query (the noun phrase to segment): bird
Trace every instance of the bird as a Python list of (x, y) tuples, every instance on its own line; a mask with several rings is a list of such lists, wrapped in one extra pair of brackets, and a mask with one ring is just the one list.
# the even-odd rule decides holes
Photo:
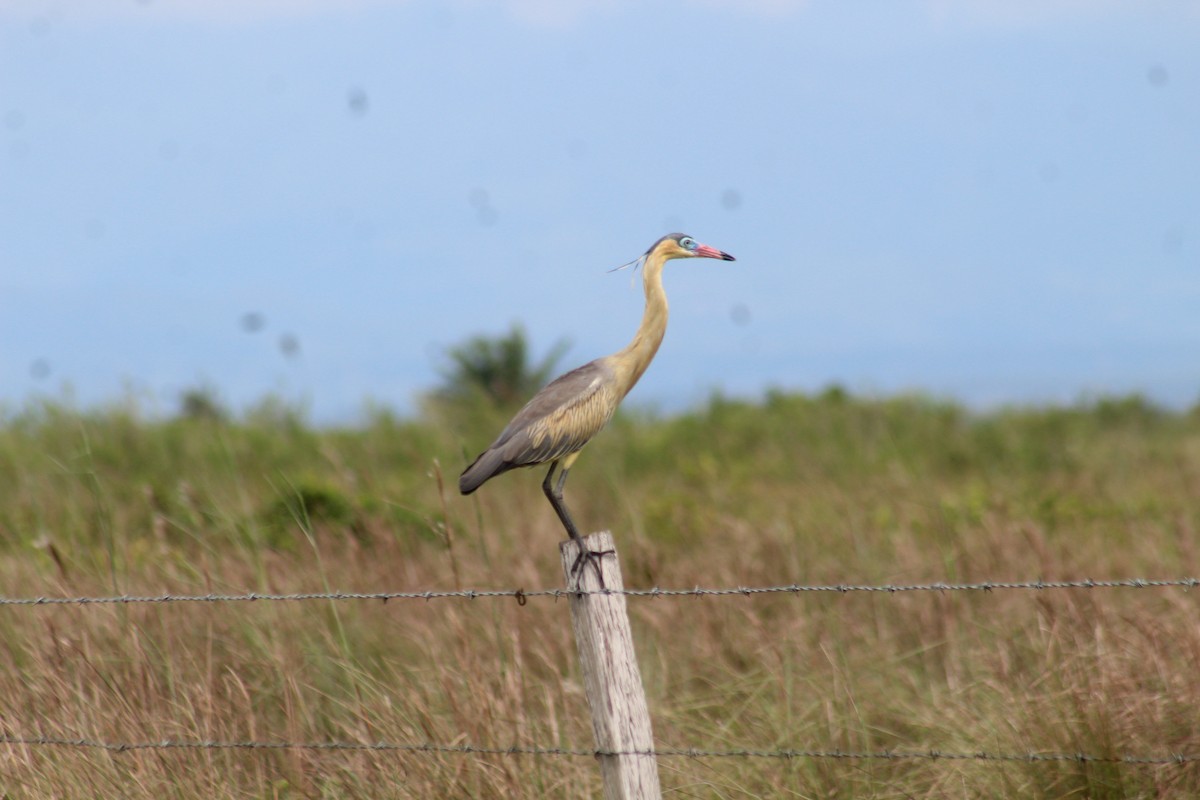
[(515, 468), (551, 464), (541, 487), (570, 538), (578, 543), (580, 552), (571, 570), (574, 576), (591, 560), (603, 587), (603, 579), (598, 560), (612, 551), (592, 552), (586, 547), (562, 496), (568, 473), (586, 444), (611, 420), (618, 406), (645, 372), (664, 338), (668, 317), (668, 306), (661, 273), (666, 262), (673, 259), (706, 258), (735, 261), (733, 256), (682, 233), (671, 233), (657, 240), (642, 256), (623, 266), (642, 266), (645, 306), (641, 323), (631, 342), (618, 352), (593, 360), (554, 379), (535, 394), (495, 439), (461, 474), (458, 487), (463, 495), (470, 495), (489, 479)]

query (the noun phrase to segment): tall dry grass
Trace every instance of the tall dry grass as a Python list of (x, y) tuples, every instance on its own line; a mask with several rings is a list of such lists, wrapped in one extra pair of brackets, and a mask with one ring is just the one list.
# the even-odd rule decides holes
[[(952, 405), (917, 399), (859, 400), (834, 391), (818, 397), (774, 394), (755, 404), (715, 400), (701, 412), (665, 419), (622, 416), (573, 469), (567, 495), (582, 525), (614, 530), (629, 587), (663, 587), (1156, 577), (1199, 575), (1200, 418), (1161, 411), (1135, 399), (973, 416)], [(83, 414), (44, 404), (8, 416), (0, 430), (0, 581), (6, 596), (544, 587), (559, 585), (558, 525), (530, 472), (503, 476), (467, 500), (452, 492), (458, 467), (495, 432), (496, 416), (403, 421), (380, 412), (360, 429), (316, 431), (280, 408), (237, 423), (144, 420), (130, 407)], [(1200, 623), (1196, 593), (1177, 589), (782, 595), (631, 600), (630, 607), (658, 743), (663, 747), (1088, 753), (1097, 756), (1200, 754)], [(472, 744), (588, 748), (592, 735), (563, 601), (472, 600), (0, 607), (0, 733), (123, 742), (182, 740)], [(599, 793), (597, 770), (588, 758), (304, 750), (98, 750), (0, 745), (0, 783), (9, 797), (245, 798), (592, 797)], [(1080, 798), (1190, 797), (1200, 795), (1200, 767), (1060, 762), (708, 759), (663, 758), (659, 768), (668, 797)]]

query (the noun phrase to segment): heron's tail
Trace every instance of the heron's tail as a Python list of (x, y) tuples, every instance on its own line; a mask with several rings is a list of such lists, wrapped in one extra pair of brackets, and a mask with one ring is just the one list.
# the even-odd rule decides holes
[(489, 449), (480, 454), (463, 472), (459, 479), (459, 487), (461, 494), (467, 495), (473, 492), (485, 482), (496, 475), (509, 469), (509, 465), (504, 464), (502, 456), (494, 449)]

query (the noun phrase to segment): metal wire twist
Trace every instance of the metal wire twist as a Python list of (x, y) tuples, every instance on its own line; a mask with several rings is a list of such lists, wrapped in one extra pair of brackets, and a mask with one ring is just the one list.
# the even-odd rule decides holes
[(581, 594), (659, 598), (777, 594), (830, 593), (871, 593), (894, 594), (916, 592), (944, 592), (1026, 590), (1098, 589), (1193, 588), (1200, 586), (1200, 579), (1193, 577), (1170, 579), (1150, 579), (1136, 578), (1105, 580), (1046, 581), (1042, 580), (1017, 582), (989, 581), (974, 583), (858, 584), (808, 585), (800, 584), (748, 587), (673, 589), (601, 589), (578, 592), (562, 589), (435, 590), (404, 592), (351, 592), (343, 591), (288, 593), (210, 593), (198, 595), (177, 594), (58, 597), (0, 597), (0, 606), (88, 605), (155, 603), (196, 603), (365, 600), (369, 601), (504, 598), (514, 598), (522, 602), (530, 598), (547, 598), (562, 599)]
[(136, 742), (111, 742), (82, 738), (0, 735), (0, 745), (69, 747), (123, 753), (144, 750), (285, 750), (383, 752), (473, 755), (496, 755), (582, 757), (641, 756), (648, 757), (806, 759), (876, 760), (942, 760), (1033, 763), (1046, 762), (1106, 763), (1140, 765), (1181, 765), (1200, 762), (1200, 755), (1177, 753), (1159, 756), (1114, 755), (1106, 756), (1083, 753), (1033, 752), (1026, 753), (962, 752), (936, 750), (904, 750), (852, 751), (812, 749), (746, 749), (714, 750), (695, 748), (663, 748), (611, 751), (591, 749), (515, 745), (506, 747), (465, 744), (450, 745), (429, 743), (352, 742), (227, 741), (170, 739)]

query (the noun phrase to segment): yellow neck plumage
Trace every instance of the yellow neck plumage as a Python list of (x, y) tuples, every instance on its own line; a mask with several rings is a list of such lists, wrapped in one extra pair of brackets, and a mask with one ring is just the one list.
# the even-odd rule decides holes
[(665, 333), (668, 317), (668, 305), (662, 282), (662, 271), (667, 258), (664, 252), (657, 248), (645, 258), (643, 279), (645, 295), (645, 308), (641, 324), (630, 344), (610, 358), (617, 377), (617, 382), (621, 397), (628, 393), (640, 378), (657, 352)]

